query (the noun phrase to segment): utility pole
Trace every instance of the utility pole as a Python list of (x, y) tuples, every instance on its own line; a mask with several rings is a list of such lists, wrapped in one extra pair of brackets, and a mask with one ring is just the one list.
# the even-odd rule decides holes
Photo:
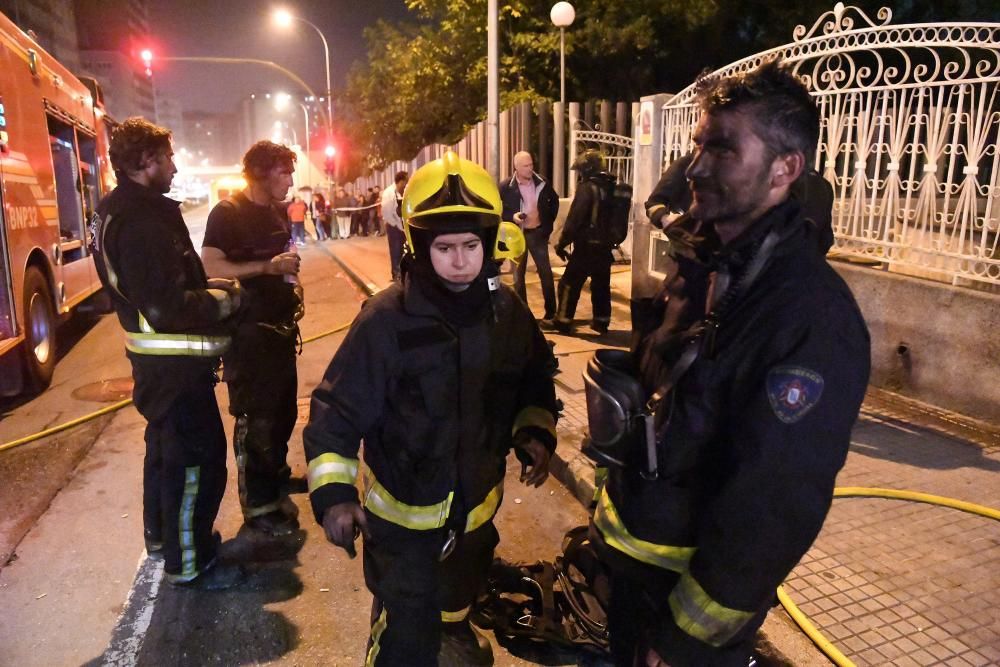
[(488, 0), (488, 94), (487, 131), (489, 148), (487, 169), (495, 181), (499, 180), (500, 140), (499, 131), (499, 87), (498, 64), (498, 5), (497, 0)]

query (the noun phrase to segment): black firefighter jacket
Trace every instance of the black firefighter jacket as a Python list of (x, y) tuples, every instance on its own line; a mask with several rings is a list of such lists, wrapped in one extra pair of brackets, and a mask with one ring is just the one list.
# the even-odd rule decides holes
[(610, 249), (616, 244), (610, 239), (611, 233), (608, 220), (601, 204), (609, 201), (615, 184), (614, 178), (607, 173), (601, 172), (585, 179), (579, 183), (556, 246), (561, 249), (571, 244), (575, 247), (582, 244)]
[(668, 583), (666, 599), (651, 601), (661, 612), (653, 628), (652, 647), (671, 665), (746, 664), (746, 645), (773, 601), (777, 587), (812, 544), (829, 510), (835, 478), (844, 463), (869, 374), (870, 344), (865, 322), (847, 286), (816, 250), (815, 228), (803, 219), (797, 201), (789, 200), (768, 212), (740, 237), (721, 249), (713, 229), (701, 230), (688, 218), (668, 228), (677, 263), (658, 298), (661, 326), (643, 335), (637, 351), (644, 387), (650, 394), (663, 384), (684, 346), (701, 327), (710, 283), (728, 271), (737, 285), (765, 235), (775, 229), (780, 240), (762, 272), (743, 295), (722, 306), (717, 333), (702, 335), (702, 352), (663, 401), (657, 415), (659, 475), (654, 481), (641, 478), (638, 465), (612, 472), (598, 502), (594, 523), (604, 539), (602, 550), (615, 570)]
[(405, 530), (431, 531), (448, 526), (468, 532), (491, 519), (499, 504), (507, 456), (515, 433), (522, 428), (554, 450), (556, 410), (551, 354), (530, 312), (508, 287), (502, 286), (496, 301), (497, 322), (486, 316), (475, 327), (452, 327), (421, 291), (411, 276), (406, 276), (405, 287), (396, 283), (366, 302), (312, 396), (310, 418), (303, 435), (311, 501), (318, 523), (329, 506), (344, 502), (359, 502), (355, 484), (360, 440), (364, 439), (365, 495), (361, 501), (368, 511)]
[(117, 186), (98, 206), (94, 243), (98, 276), (111, 296), (120, 322), (126, 333), (127, 354), (132, 364), (135, 383), (134, 397), (137, 408), (151, 422), (163, 415), (177, 396), (194, 382), (208, 380), (229, 343), (225, 321), (231, 310), (226, 292), (207, 288), (207, 278), (179, 209), (179, 203), (122, 175)]

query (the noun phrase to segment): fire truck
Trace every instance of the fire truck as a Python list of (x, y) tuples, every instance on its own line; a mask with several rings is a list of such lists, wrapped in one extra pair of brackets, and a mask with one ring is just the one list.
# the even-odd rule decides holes
[(48, 386), (55, 366), (57, 325), (77, 306), (101, 288), (89, 246), (89, 222), (101, 197), (115, 186), (107, 151), (111, 121), (103, 111), (102, 93), (96, 81), (78, 79), (7, 18), (0, 13), (0, 395), (12, 395), (25, 390), (38, 392)]

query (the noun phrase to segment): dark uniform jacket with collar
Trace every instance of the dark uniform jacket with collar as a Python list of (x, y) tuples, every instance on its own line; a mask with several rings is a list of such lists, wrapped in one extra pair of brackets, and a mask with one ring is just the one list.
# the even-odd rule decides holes
[[(870, 342), (863, 318), (846, 284), (816, 251), (815, 228), (803, 219), (797, 202), (791, 199), (768, 212), (741, 237), (722, 247), (712, 229), (684, 217), (667, 229), (677, 262), (657, 299), (659, 327), (643, 332), (636, 354), (645, 390), (650, 394), (660, 388), (691, 338), (701, 333), (701, 353), (660, 405), (657, 417), (659, 476), (652, 481), (640, 477), (639, 453), (630, 468), (612, 470), (598, 501), (594, 524), (603, 539), (602, 553), (614, 570), (638, 581), (658, 582), (649, 604), (658, 611), (648, 641), (670, 665), (746, 664), (753, 635), (773, 601), (776, 588), (812, 544), (829, 510), (835, 478), (844, 462), (869, 375)], [(764, 239), (773, 230), (778, 243), (762, 271), (742, 295), (721, 299), (718, 330), (712, 335), (702, 327), (712, 283), (727, 272), (736, 287)]]
[(180, 204), (122, 175), (118, 187), (102, 200), (97, 209), (98, 220), (95, 231), (96, 267), (102, 283), (110, 292), (120, 323), (126, 332), (127, 354), (133, 366), (135, 381), (134, 397), (137, 406), (147, 419), (153, 422), (194, 379), (203, 379), (217, 367), (220, 354), (229, 344), (220, 295), (207, 290), (207, 278), (179, 209)]
[[(546, 237), (550, 235), (559, 210), (559, 198), (557, 194), (549, 183), (536, 174), (533, 174), (533, 179), (537, 192), (537, 210), (539, 215), (540, 225), (539, 229), (543, 230)], [(500, 184), (499, 189), (503, 208), (502, 213), (502, 220), (513, 221), (513, 215), (521, 211), (522, 197), (515, 173), (508, 181)]]
[(529, 310), (505, 285), (495, 300), (496, 322), (488, 314), (472, 327), (452, 327), (416, 284), (412, 276), (407, 276), (405, 286), (395, 283), (366, 302), (312, 396), (310, 418), (304, 432), (311, 502), (318, 522), (328, 507), (343, 502), (359, 502), (354, 480), (359, 470), (358, 449), (363, 438), (366, 490), (362, 502), (368, 511), (403, 529), (433, 530), (457, 523), (472, 529), (491, 519), (499, 503), (505, 463), (515, 433), (524, 429), (554, 450), (557, 411), (552, 377), (554, 359)]

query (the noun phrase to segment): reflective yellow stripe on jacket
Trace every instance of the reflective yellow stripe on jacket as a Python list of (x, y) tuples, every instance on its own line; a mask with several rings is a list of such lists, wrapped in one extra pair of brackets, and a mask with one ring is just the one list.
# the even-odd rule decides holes
[(195, 334), (170, 334), (156, 333), (140, 313), (139, 318), (139, 326), (143, 333), (125, 332), (126, 348), (133, 353), (147, 355), (215, 357), (224, 353), (230, 347), (230, 338), (226, 336), (214, 336)]
[(325, 453), (309, 460), (307, 477), (308, 483), (308, 489), (310, 493), (327, 484), (340, 483), (353, 485), (357, 477), (359, 465), (358, 459), (344, 457), (334, 453)]
[(598, 501), (594, 517), (594, 523), (602, 535), (606, 543), (624, 554), (644, 563), (683, 574), (688, 569), (688, 563), (696, 551), (696, 547), (686, 547), (657, 544), (640, 539), (630, 534), (626, 528), (611, 500), (607, 488), (602, 488)]
[(726, 607), (712, 599), (689, 573), (684, 573), (669, 597), (669, 604), (675, 621), (678, 627), (692, 637), (716, 647), (721, 646), (727, 642), (753, 617), (754, 613)]
[[(431, 530), (443, 527), (447, 520), (454, 497), (454, 492), (449, 492), (447, 498), (437, 504), (420, 506), (406, 504), (398, 500), (376, 479), (370, 470), (366, 470), (366, 489), (363, 505), (369, 511), (383, 519), (412, 530)], [(467, 514), (465, 532), (470, 532), (483, 525), (495, 515), (503, 495), (503, 481), (492, 489), (483, 501)]]
[(484, 500), (468, 514), (465, 531), (467, 533), (471, 532), (483, 525), (494, 517), (497, 511), (503, 496), (503, 480), (499, 484), (491, 490)]

